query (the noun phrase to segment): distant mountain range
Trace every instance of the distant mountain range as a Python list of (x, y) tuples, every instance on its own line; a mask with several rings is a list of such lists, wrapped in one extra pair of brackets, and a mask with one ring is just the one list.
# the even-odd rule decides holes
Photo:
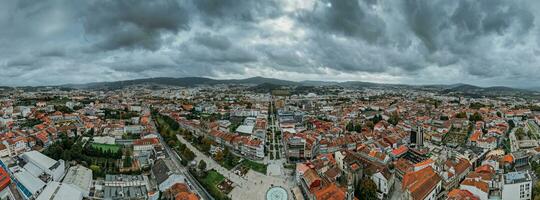
[(292, 86), (301, 84), (299, 82), (289, 81), (277, 79), (260, 77), (255, 77), (244, 79), (223, 79), (225, 80), (207, 78), (201, 77), (186, 77), (178, 78), (160, 77), (158, 78), (154, 78), (138, 79), (121, 81), (107, 82), (98, 82), (83, 84), (73, 84), (61, 85), (61, 87), (75, 88), (80, 89), (111, 89), (124, 87), (129, 86), (145, 84), (164, 85), (175, 86), (190, 87), (202, 85), (208, 85), (231, 84), (244, 84), (257, 85), (265, 83), (269, 84), (280, 85), (290, 85)]
[(481, 87), (467, 84), (435, 85), (417, 85), (395, 84), (389, 84), (355, 81), (336, 82), (332, 81), (302, 81), (298, 82), (271, 78), (259, 77), (255, 77), (243, 79), (215, 79), (200, 77), (185, 77), (179, 78), (160, 77), (156, 78), (150, 78), (108, 82), (98, 82), (82, 84), (68, 84), (53, 87), (80, 89), (116, 89), (130, 86), (141, 85), (162, 85), (173, 86), (192, 87), (202, 85), (235, 84), (252, 85), (253, 91), (261, 92), (287, 86), (308, 88), (319, 87), (328, 87), (330, 86), (348, 88), (394, 88), (430, 90), (446, 93), (457, 93), (474, 96), (495, 96), (508, 95), (531, 94), (539, 94), (537, 91), (498, 86), (494, 87)]

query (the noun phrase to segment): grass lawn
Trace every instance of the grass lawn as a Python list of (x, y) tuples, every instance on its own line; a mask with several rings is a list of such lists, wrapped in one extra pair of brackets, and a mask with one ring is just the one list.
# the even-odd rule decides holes
[(267, 165), (259, 163), (249, 160), (244, 160), (241, 164), (253, 170), (261, 173), (266, 175), (267, 169)]
[(295, 169), (296, 167), (296, 165), (294, 164), (287, 164), (285, 163), (283, 164), (284, 168), (289, 169)]
[(160, 117), (157, 117), (156, 119), (159, 127), (160, 126), (164, 129), (162, 130), (167, 130), (169, 129), (169, 125)]
[(468, 136), (468, 134), (466, 131), (462, 130), (455, 130), (451, 129), (443, 138), (443, 143), (448, 144), (454, 144), (458, 146), (463, 146), (466, 144)]
[(218, 162), (220, 165), (229, 170), (230, 170), (235, 167), (235, 166), (239, 164), (240, 157), (239, 159), (239, 157), (233, 156), (232, 159), (228, 159), (221, 162)]
[(209, 171), (208, 171), (205, 177), (201, 178), (198, 179), (205, 188), (214, 198), (219, 199), (228, 199), (228, 197), (224, 194), (216, 186), (226, 178), (215, 170), (211, 170)]
[(116, 152), (120, 150), (120, 146), (118, 145), (106, 144), (102, 144), (92, 143), (92, 147), (106, 151), (109, 150), (113, 152)]

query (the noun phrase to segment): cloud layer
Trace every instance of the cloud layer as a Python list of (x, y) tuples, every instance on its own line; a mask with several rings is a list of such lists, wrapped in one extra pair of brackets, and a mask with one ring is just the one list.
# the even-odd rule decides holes
[(135, 0), (87, 1), (47, 0), (38, 2), (27, 0), (18, 1), (0, 0), (0, 56), (0, 85), (42, 85), (120, 80), (164, 76), (202, 76), (216, 78), (238, 78), (261, 76), (297, 80), (351, 80), (414, 84), (449, 83), (463, 82), (481, 85), (503, 85), (521, 87), (534, 87), (540, 85), (540, 52), (539, 3), (535, 1), (475, 0), (413, 0), (407, 1), (373, 0), (348, 1), (336, 0), (279, 0), (257, 1), (229, 0), (161, 0), (155, 1)]

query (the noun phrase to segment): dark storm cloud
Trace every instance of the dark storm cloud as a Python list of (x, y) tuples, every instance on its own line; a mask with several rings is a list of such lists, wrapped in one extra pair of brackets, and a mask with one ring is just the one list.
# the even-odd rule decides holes
[(207, 43), (210, 41), (205, 41), (207, 42), (202, 44), (198, 43), (193, 43), (185, 45), (179, 48), (183, 52), (181, 56), (185, 59), (193, 60), (199, 62), (206, 62), (213, 65), (221, 63), (243, 63), (254, 62), (258, 60), (257, 55), (245, 48), (237, 45), (230, 46), (223, 48), (225, 46), (218, 46), (221, 48), (214, 48), (208, 45), (216, 45), (220, 43)]
[(266, 19), (276, 17), (282, 14), (279, 6), (277, 2), (272, 0), (264, 1), (254, 1), (232, 0), (194, 0), (193, 3), (203, 16), (203, 22), (210, 24), (214, 24), (215, 21), (228, 20), (235, 20), (228, 23), (234, 23), (235, 21), (248, 22), (252, 22)]
[(174, 34), (181, 30), (188, 29), (189, 16), (185, 8), (181, 7), (180, 3), (172, 0), (157, 1), (135, 0), (137, 1), (119, 0), (111, 1), (93, 1), (88, 5), (88, 9), (83, 12), (83, 23), (85, 32), (99, 40), (95, 43), (96, 47), (106, 50), (112, 50), (120, 48), (142, 48), (152, 50), (157, 50), (161, 45), (160, 35), (168, 32)]
[[(430, 51), (425, 54), (426, 60), (439, 65), (444, 65), (444, 61), (448, 59), (458, 61), (462, 67), (472, 75), (483, 77), (497, 76), (501, 72), (505, 72), (507, 68), (517, 64), (527, 66), (531, 63), (523, 63), (511, 54), (518, 53), (523, 50), (511, 50), (517, 45), (527, 43), (527, 36), (534, 27), (535, 18), (530, 8), (523, 4), (519, 4), (518, 1), (483, 1), (431, 1), (427, 3), (423, 1), (406, 1), (403, 8), (403, 12), (415, 36), (421, 40), (424, 47)], [(442, 51), (448, 53), (446, 59), (432, 56)], [(512, 53), (508, 55), (502, 54), (494, 57), (493, 51), (508, 51)], [(509, 59), (514, 59), (513, 63), (505, 62)]]
[(540, 83), (539, 67), (540, 33), (538, 22), (540, 3), (534, 1), (476, 0), (412, 0), (402, 1), (380, 0), (279, 0), (257, 1), (231, 0), (161, 0), (149, 1), (139, 0), (79, 1), (57, 0), (33, 1), (24, 0), (18, 1), (0, 0), (0, 27), (10, 27), (0, 29), (0, 84), (16, 85), (103, 81), (160, 76), (208, 76), (221, 78), (258, 76), (273, 76), (277, 78), (302, 79), (309, 77), (314, 79), (355, 80), (360, 77), (385, 82), (422, 83), (441, 83), (464, 82), (484, 84), (497, 84), (501, 81), (506, 84), (517, 86)]
[[(470, 48), (469, 42), (475, 42), (479, 39), (486, 38), (494, 35), (503, 36), (507, 36), (511, 39), (515, 38), (527, 33), (533, 27), (534, 17), (531, 12), (523, 5), (509, 1), (504, 1), (500, 0), (490, 1), (483, 0), (479, 1), (431, 1), (427, 2), (418, 0), (405, 1), (402, 11), (413, 32), (423, 43), (426, 48), (433, 52), (443, 48), (450, 48), (463, 47), (457, 45), (466, 45), (466, 48)], [(459, 49), (452, 49), (458, 52)]]
[(198, 43), (202, 45), (212, 49), (225, 50), (231, 47), (231, 45), (232, 45), (230, 41), (227, 37), (218, 35), (213, 35), (210, 33), (206, 32), (199, 35), (195, 36), (194, 40)]
[(67, 55), (65, 49), (61, 47), (52, 47), (48, 49), (44, 49), (38, 52), (38, 56), (43, 57), (63, 57)]
[(377, 3), (374, 1), (353, 1), (331, 0), (326, 2), (324, 1), (318, 2), (314, 10), (306, 11), (301, 15), (300, 19), (324, 31), (332, 33), (338, 33), (350, 36), (361, 38), (369, 42), (374, 42), (385, 35), (385, 23), (377, 14), (374, 10), (369, 7)]

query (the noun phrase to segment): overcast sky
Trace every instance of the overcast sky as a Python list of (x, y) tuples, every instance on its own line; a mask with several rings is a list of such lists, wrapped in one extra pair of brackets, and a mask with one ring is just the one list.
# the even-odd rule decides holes
[(191, 0), (186, 1), (116, 0), (106, 1), (76, 0), (0, 0), (0, 85), (43, 85), (121, 80), (152, 77), (174, 77), (197, 76), (224, 79), (260, 76), (293, 80), (348, 80), (412, 84), (467, 83), (484, 86), (501, 85), (520, 87), (540, 87), (540, 1), (534, 0), (332, 0), (323, 1), (303, 0)]

